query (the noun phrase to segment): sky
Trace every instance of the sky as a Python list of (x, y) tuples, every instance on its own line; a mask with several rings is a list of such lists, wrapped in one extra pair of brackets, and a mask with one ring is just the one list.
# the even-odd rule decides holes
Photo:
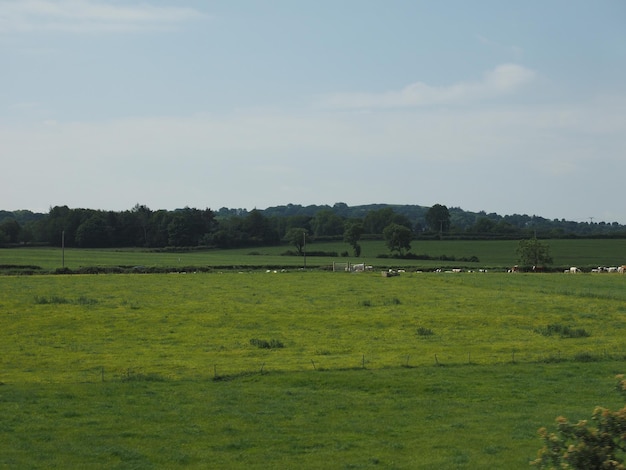
[(45, 212), (55, 206), (121, 211), (143, 204), (154, 210), (188, 207), (262, 209), (276, 205), (391, 204), (442, 205), (503, 215), (522, 214), (584, 222), (626, 222), (626, 2), (622, 0), (426, 0), (263, 0), (0, 0), (0, 209)]

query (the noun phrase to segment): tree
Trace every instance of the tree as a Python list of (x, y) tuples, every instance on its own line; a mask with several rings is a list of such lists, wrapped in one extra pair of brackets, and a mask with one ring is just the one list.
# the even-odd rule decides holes
[(10, 243), (17, 243), (18, 241), (21, 230), (20, 224), (13, 218), (6, 218), (0, 222), (0, 238), (4, 238)]
[(383, 230), (383, 235), (387, 246), (392, 252), (397, 251), (401, 257), (404, 255), (404, 250), (409, 251), (411, 248), (410, 244), (412, 236), (411, 230), (403, 225), (392, 223)]
[(110, 247), (110, 237), (112, 230), (110, 226), (107, 223), (103, 214), (98, 212), (93, 214), (78, 226), (75, 233), (75, 241), (78, 246), (83, 248)]
[(520, 241), (517, 248), (518, 260), (521, 265), (532, 266), (542, 266), (553, 263), (553, 259), (550, 255), (550, 246), (541, 242), (536, 238), (532, 238), (530, 239)]
[(302, 228), (290, 228), (285, 236), (285, 240), (296, 247), (296, 249), (299, 255), (303, 254), (304, 245), (309, 238), (306, 229)]
[(362, 223), (358, 222), (349, 222), (346, 226), (344, 233), (344, 241), (351, 245), (354, 251), (354, 256), (359, 258), (361, 251), (361, 247), (359, 243), (358, 243), (363, 233), (364, 228)]
[(246, 235), (249, 244), (259, 245), (268, 244), (276, 244), (279, 240), (278, 233), (273, 229), (268, 218), (264, 216), (262, 212), (254, 208), (243, 220), (242, 228)]
[(445, 231), (449, 231), (450, 227), (450, 214), (448, 209), (445, 205), (435, 204), (427, 211), (425, 217), (427, 224), (431, 231), (435, 232), (439, 232), (441, 234)]
[(142, 245), (147, 246), (148, 244), (148, 229), (150, 222), (152, 211), (145, 205), (141, 205), (137, 203), (132, 209), (131, 212), (135, 217), (136, 223), (141, 229), (143, 237), (142, 241)]
[(393, 223), (405, 226), (410, 229), (412, 224), (406, 216), (397, 213), (390, 207), (377, 210), (372, 210), (364, 217), (363, 221), (364, 231), (370, 234), (382, 234), (385, 227)]
[(484, 234), (493, 232), (496, 226), (496, 222), (486, 217), (480, 217), (476, 222), (470, 229), (472, 233)]
[(341, 235), (344, 230), (344, 220), (329, 209), (325, 209), (316, 213), (311, 222), (311, 226), (316, 237), (323, 236), (332, 236)]
[[(557, 417), (557, 432), (549, 432), (545, 427), (539, 428), (539, 434), (544, 442), (544, 446), (539, 450), (537, 459), (531, 463), (542, 468), (557, 468), (581, 470), (610, 469), (625, 469), (624, 460), (626, 456), (626, 406), (615, 412), (597, 406), (593, 412), (591, 420), (594, 424), (589, 426), (587, 419), (574, 424), (563, 417)], [(626, 381), (623, 374), (619, 374), (617, 388), (623, 395), (626, 391)]]

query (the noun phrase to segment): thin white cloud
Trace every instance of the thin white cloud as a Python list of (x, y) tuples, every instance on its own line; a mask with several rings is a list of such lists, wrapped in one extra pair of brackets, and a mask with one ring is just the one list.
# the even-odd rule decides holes
[(448, 86), (433, 86), (420, 82), (413, 83), (398, 91), (391, 91), (380, 93), (340, 93), (328, 95), (321, 100), (322, 107), (346, 109), (399, 108), (462, 104), (512, 93), (516, 91), (533, 80), (537, 74), (533, 71), (517, 64), (502, 64), (487, 72), (481, 81), (475, 82), (461, 82)]
[(172, 6), (155, 6), (144, 3), (139, 3), (132, 5), (123, 5), (97, 0), (20, 0), (0, 2), (0, 33), (56, 32), (77, 33), (130, 32), (173, 29), (179, 23), (205, 17), (203, 13), (195, 9)]

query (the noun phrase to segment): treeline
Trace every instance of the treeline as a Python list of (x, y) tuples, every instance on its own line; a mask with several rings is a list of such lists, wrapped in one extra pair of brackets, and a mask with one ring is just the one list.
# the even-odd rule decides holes
[(297, 245), (304, 233), (308, 240), (342, 239), (356, 247), (360, 238), (385, 238), (385, 230), (391, 226), (408, 228), (412, 239), (442, 238), (517, 239), (535, 236), (542, 238), (597, 237), (626, 238), (626, 227), (616, 223), (582, 223), (524, 215), (511, 215), (503, 216), (482, 212), (474, 213), (437, 204), (433, 206), (375, 204), (350, 207), (341, 202), (331, 206), (303, 206), (290, 204), (261, 210), (231, 209), (223, 208), (218, 210), (189, 208), (170, 210), (154, 210), (139, 204), (129, 210), (119, 212), (88, 209), (72, 209), (65, 206), (52, 207), (46, 215), (27, 211), (0, 211), (0, 245), (33, 244), (89, 248), (142, 247), (152, 248), (205, 246), (222, 248), (273, 245), (284, 243)]

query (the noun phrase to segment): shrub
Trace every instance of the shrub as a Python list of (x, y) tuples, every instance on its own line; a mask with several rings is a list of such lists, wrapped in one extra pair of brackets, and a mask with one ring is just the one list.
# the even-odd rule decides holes
[(284, 344), (279, 340), (275, 339), (271, 339), (270, 341), (253, 338), (254, 339), (250, 339), (250, 344), (259, 348), (266, 349), (272, 349), (283, 348)]
[(420, 336), (429, 336), (434, 335), (434, 333), (431, 328), (419, 327), (417, 330), (417, 335)]
[[(570, 422), (564, 417), (556, 418), (557, 432), (549, 432), (545, 427), (539, 428), (539, 434), (545, 445), (538, 452), (538, 458), (530, 463), (541, 468), (557, 468), (587, 470), (600, 469), (625, 469), (624, 462), (626, 455), (626, 406), (616, 412), (600, 407), (594, 409), (591, 420), (595, 424), (589, 425), (587, 420), (582, 420), (575, 424)], [(624, 375), (617, 375), (618, 382), (617, 389), (623, 394), (625, 389)]]
[(616, 390), (624, 396), (626, 397), (626, 380), (624, 374), (620, 374), (615, 377), (618, 381), (616, 385)]

